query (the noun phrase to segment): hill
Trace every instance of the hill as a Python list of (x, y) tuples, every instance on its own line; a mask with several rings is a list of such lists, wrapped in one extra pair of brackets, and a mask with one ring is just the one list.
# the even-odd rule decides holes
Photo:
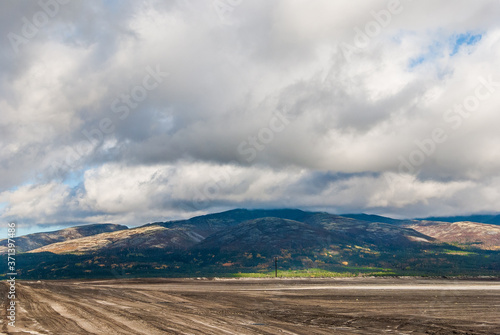
[(256, 209), (252, 210), (244, 209), (235, 209), (228, 211), (200, 216), (185, 220), (152, 223), (147, 225), (162, 226), (168, 228), (180, 228), (189, 229), (196, 233), (206, 237), (213, 233), (225, 228), (235, 226), (245, 221), (267, 217), (275, 217), (292, 220), (302, 221), (316, 213), (302, 211), (297, 209), (272, 209), (268, 210)]
[(421, 233), (432, 237), (440, 241), (448, 243), (456, 244), (468, 247), (489, 250), (500, 250), (500, 226), (474, 222), (445, 222), (422, 221), (405, 226)]
[[(318, 268), (342, 274), (461, 275), (496, 274), (500, 266), (500, 257), (496, 227), (480, 223), (452, 224), (440, 222), (407, 221), (362, 214), (358, 215), (342, 216), (321, 212), (308, 212), (295, 209), (265, 210), (234, 209), (230, 211), (205, 215), (184, 220), (151, 223), (132, 229), (115, 225), (92, 225), (85, 229), (63, 230), (51, 233), (51, 240), (32, 233), (20, 239), (28, 252), (17, 254), (18, 272), (21, 278), (77, 278), (118, 277), (234, 275), (238, 273), (264, 273), (272, 268), (276, 256), (282, 269), (299, 270)], [(471, 245), (482, 247), (471, 249)]]
[(425, 243), (430, 243), (435, 241), (435, 239), (418, 232), (410, 228), (405, 228), (397, 225), (380, 222), (364, 221), (346, 217), (324, 213), (318, 213), (307, 218), (305, 222), (313, 225), (320, 226), (329, 231), (346, 243), (351, 243), (370, 246), (380, 249), (397, 247), (398, 248), (409, 247), (416, 244), (414, 242)]
[(203, 237), (189, 230), (183, 229), (170, 229), (158, 226), (148, 226), (137, 228), (95, 235), (51, 244), (28, 252), (32, 253), (49, 252), (57, 254), (61, 254), (70, 253), (74, 254), (97, 253), (103, 253), (112, 250), (119, 251), (145, 249), (160, 249), (164, 250), (177, 249), (185, 249), (203, 240)]
[(457, 216), (435, 217), (431, 217), (416, 219), (419, 220), (428, 221), (451, 222), (471, 222), (484, 223), (489, 224), (500, 225), (500, 215), (470, 215), (468, 216)]
[[(50, 232), (36, 233), (18, 237), (15, 239), (17, 252), (25, 252), (58, 242), (62, 242), (103, 233), (129, 229), (126, 226), (114, 224), (89, 224), (85, 225), (72, 227)], [(7, 239), (0, 240), (0, 254), (5, 254), (7, 251)]]
[(204, 250), (232, 251), (247, 252), (255, 252), (277, 254), (283, 249), (293, 250), (314, 247), (325, 247), (332, 243), (332, 235), (326, 230), (320, 227), (312, 226), (302, 222), (286, 219), (274, 217), (266, 217), (257, 219), (246, 221), (237, 225), (223, 229), (209, 236), (197, 246), (197, 249)]
[(354, 219), (359, 220), (370, 222), (376, 222), (394, 224), (402, 224), (408, 222), (412, 220), (400, 220), (382, 216), (378, 215), (368, 214), (360, 213), (362, 214), (341, 214), (341, 216)]

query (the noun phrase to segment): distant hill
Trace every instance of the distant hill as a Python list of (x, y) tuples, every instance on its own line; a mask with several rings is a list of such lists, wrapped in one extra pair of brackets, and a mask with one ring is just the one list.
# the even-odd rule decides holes
[(236, 209), (228, 211), (200, 216), (185, 220), (152, 223), (147, 225), (153, 225), (162, 226), (168, 228), (181, 228), (190, 229), (199, 234), (205, 237), (221, 229), (237, 225), (245, 221), (267, 217), (275, 217), (292, 220), (302, 221), (316, 213), (311, 212), (307, 212), (296, 209), (273, 209), (266, 210), (256, 209), (252, 210), (244, 209)]
[(387, 217), (377, 215), (360, 213), (362, 214), (341, 214), (341, 216), (370, 222), (378, 222), (392, 224), (402, 224), (412, 220), (402, 220), (394, 219)]
[(159, 226), (148, 226), (94, 235), (86, 237), (50, 244), (28, 252), (32, 253), (49, 252), (57, 254), (62, 254), (71, 253), (75, 254), (102, 253), (111, 251), (159, 249), (166, 250), (185, 249), (203, 240), (203, 237), (189, 230), (183, 229), (170, 229)]
[[(321, 212), (308, 212), (296, 209), (259, 210), (236, 209), (229, 211), (200, 216), (185, 220), (151, 223), (131, 229), (117, 225), (91, 225), (64, 229), (56, 232), (32, 234), (18, 238), (17, 270), (21, 278), (89, 278), (117, 276), (205, 276), (211, 274), (224, 275), (242, 272), (264, 272), (272, 268), (274, 259), (278, 257), (280, 266), (284, 269), (320, 268), (341, 273), (347, 273), (420, 275), (487, 274), (496, 273), (500, 267), (500, 253), (496, 226), (479, 223), (454, 224), (442, 222), (398, 220), (376, 215), (359, 214), (337, 215)], [(7, 273), (3, 268), (7, 262), (1, 262), (0, 273)]]
[(200, 250), (211, 250), (216, 249), (220, 251), (237, 251), (246, 252), (250, 251), (257, 252), (272, 252), (278, 255), (282, 249), (290, 250), (314, 247), (324, 247), (340, 240), (333, 241), (330, 232), (321, 227), (309, 225), (305, 223), (293, 220), (274, 217), (265, 217), (246, 221), (235, 226), (223, 229), (209, 236), (196, 247)]
[(421, 233), (432, 237), (443, 242), (463, 245), (473, 248), (477, 248), (487, 250), (500, 250), (500, 226), (474, 222), (446, 222), (424, 221), (418, 221), (416, 223), (405, 226)]
[[(114, 224), (89, 224), (87, 225), (77, 226), (49, 232), (36, 233), (18, 237), (15, 239), (16, 249), (17, 252), (25, 252), (55, 243), (71, 240), (103, 233), (129, 229), (126, 226)], [(7, 239), (0, 240), (0, 254), (3, 254), (7, 252)]]
[(318, 213), (287, 209), (281, 210), (255, 210), (238, 209), (230, 211), (196, 217), (186, 220), (154, 223), (131, 229), (94, 235), (47, 245), (30, 251), (31, 253), (50, 252), (60, 254), (69, 253), (77, 254), (115, 250), (178, 249), (188, 249), (195, 245), (197, 251), (206, 248), (218, 248), (222, 250), (242, 250), (267, 251), (271, 244), (275, 250), (307, 247), (319, 247), (334, 243), (349, 243), (380, 248), (406, 247), (418, 242), (433, 242), (435, 239), (408, 228), (385, 223), (364, 221), (326, 213)]
[(30, 253), (47, 252), (59, 254), (73, 253), (77, 254), (129, 250), (166, 249), (186, 249), (215, 233), (231, 227), (235, 227), (245, 221), (271, 216), (289, 219), (303, 220), (315, 214), (295, 209), (259, 210), (236, 209), (224, 212), (200, 216), (185, 220), (151, 223), (143, 226), (122, 231), (97, 234), (83, 238), (73, 239), (45, 245), (35, 249), (30, 249)]
[(489, 224), (500, 225), (500, 215), (471, 215), (469, 216), (459, 216), (437, 217), (431, 217), (416, 219), (417, 220), (433, 221), (452, 222), (473, 222), (484, 223)]
[(435, 241), (435, 239), (409, 228), (405, 228), (397, 225), (381, 222), (375, 222), (359, 220), (352, 218), (324, 213), (318, 213), (308, 218), (305, 222), (315, 225), (319, 225), (341, 239), (346, 243), (355, 243), (361, 245), (371, 245), (378, 249), (391, 248), (395, 247), (400, 248), (411, 246), (416, 242), (420, 242), (430, 243)]

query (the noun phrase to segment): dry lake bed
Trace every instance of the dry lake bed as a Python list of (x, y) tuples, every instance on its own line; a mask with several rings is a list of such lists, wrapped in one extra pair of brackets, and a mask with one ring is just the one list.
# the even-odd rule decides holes
[(403, 278), (283, 279), (139, 279), (86, 281), (78, 280), (56, 281), (20, 281), (16, 282), (17, 307), (15, 328), (7, 325), (7, 285), (4, 281), (1, 286), (2, 317), (0, 327), (0, 334), (150, 334), (390, 334), (500, 334), (500, 282), (492, 280), (447, 280)]

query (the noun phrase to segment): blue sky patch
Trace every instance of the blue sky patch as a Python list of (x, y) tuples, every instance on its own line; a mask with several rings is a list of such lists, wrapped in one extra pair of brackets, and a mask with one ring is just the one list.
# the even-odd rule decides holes
[(409, 68), (411, 69), (423, 63), (426, 58), (424, 55), (421, 55), (421, 56), (411, 59), (410, 58), (409, 64)]
[(474, 34), (471, 32), (466, 32), (466, 33), (450, 36), (448, 44), (436, 41), (429, 46), (427, 51), (415, 57), (410, 59), (408, 63), (408, 68), (411, 70), (416, 67), (425, 62), (430, 61), (442, 55), (445, 51), (447, 47), (451, 50), (450, 55), (451, 57), (458, 53), (460, 49), (464, 47), (473, 45), (482, 39), (482, 34)]
[(78, 186), (83, 183), (84, 179), (84, 172), (86, 171), (72, 171), (66, 178), (64, 182), (64, 184), (68, 185), (70, 187), (74, 188)]
[(481, 34), (473, 34), (469, 32), (467, 32), (467, 33), (456, 36), (454, 41), (453, 42), (453, 46), (452, 51), (449, 56), (451, 56), (455, 55), (460, 49), (462, 47), (476, 44), (477, 42), (481, 40), (482, 36)]
[(430, 45), (429, 46), (427, 51), (409, 60), (408, 66), (411, 70), (412, 69), (421, 64), (427, 61), (433, 60), (441, 55), (444, 47), (443, 43), (439, 41), (435, 41)]

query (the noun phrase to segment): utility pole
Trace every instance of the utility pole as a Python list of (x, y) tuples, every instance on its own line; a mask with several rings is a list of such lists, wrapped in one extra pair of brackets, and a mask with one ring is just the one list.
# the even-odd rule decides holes
[(277, 257), (274, 257), (275, 267), (275, 276), (277, 279)]

